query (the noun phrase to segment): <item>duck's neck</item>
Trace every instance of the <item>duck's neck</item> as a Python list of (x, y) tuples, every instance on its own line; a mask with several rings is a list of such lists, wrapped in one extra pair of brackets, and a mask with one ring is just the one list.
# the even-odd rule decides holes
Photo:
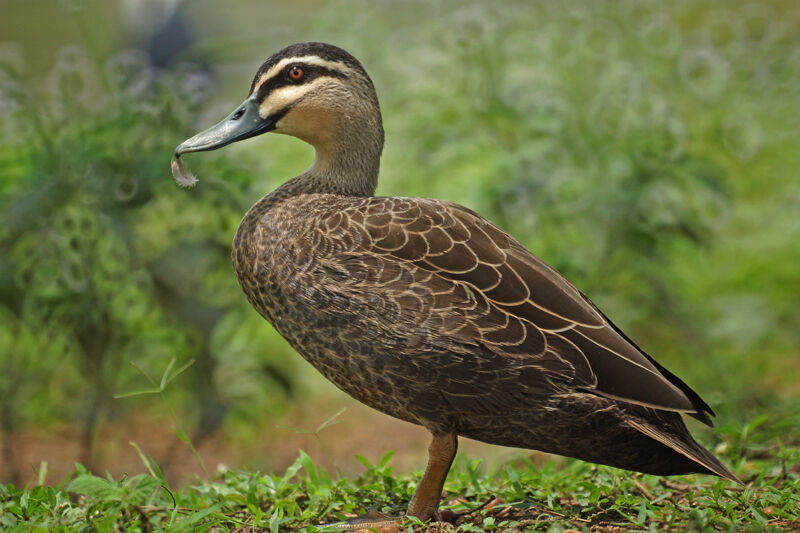
[(362, 197), (374, 195), (377, 184), (380, 161), (384, 140), (384, 132), (379, 114), (354, 114), (337, 117), (335, 127), (323, 130), (333, 133), (306, 140), (315, 147), (316, 157), (312, 166), (302, 174), (285, 184), (297, 192), (310, 193), (327, 193)]

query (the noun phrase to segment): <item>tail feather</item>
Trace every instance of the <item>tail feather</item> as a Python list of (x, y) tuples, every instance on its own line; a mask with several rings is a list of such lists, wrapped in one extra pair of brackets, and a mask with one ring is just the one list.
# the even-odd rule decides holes
[(734, 482), (740, 485), (745, 484), (713, 455), (700, 445), (693, 441), (691, 438), (678, 440), (675, 436), (641, 420), (633, 419), (628, 419), (627, 422), (633, 428), (665, 445), (696, 463), (704, 468), (709, 472)]

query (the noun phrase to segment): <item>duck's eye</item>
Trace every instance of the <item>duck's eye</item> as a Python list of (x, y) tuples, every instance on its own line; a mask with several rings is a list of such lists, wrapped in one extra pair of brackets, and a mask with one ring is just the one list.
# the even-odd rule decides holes
[(298, 66), (294, 66), (289, 69), (288, 74), (289, 78), (296, 81), (302, 79), (304, 75), (304, 72), (302, 68)]

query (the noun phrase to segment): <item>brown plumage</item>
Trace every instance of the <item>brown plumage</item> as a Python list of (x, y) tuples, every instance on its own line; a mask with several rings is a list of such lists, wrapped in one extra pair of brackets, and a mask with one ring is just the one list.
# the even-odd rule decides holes
[(306, 360), (337, 386), (361, 402), (390, 415), (426, 427), (434, 436), (428, 469), (407, 512), (422, 519), (435, 518), (438, 495), (460, 435), (495, 444), (535, 449), (651, 474), (710, 473), (738, 482), (736, 476), (691, 438), (679, 413), (684, 413), (710, 424), (711, 409), (696, 393), (629, 340), (568, 280), (529, 252), (510, 235), (465, 207), (437, 199), (373, 197), (383, 139), (380, 112), (372, 83), (358, 61), (342, 50), (320, 42), (289, 46), (266, 60), (254, 79), (249, 99), (224, 122), (180, 145), (175, 154), (211, 149), (266, 131), (291, 134), (309, 142), (318, 150), (314, 166), (258, 201), (245, 215), (233, 242), (233, 266), (248, 300)]

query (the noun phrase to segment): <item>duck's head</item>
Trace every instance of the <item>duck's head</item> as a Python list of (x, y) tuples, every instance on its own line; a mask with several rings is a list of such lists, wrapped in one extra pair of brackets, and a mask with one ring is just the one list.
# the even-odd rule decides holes
[(360, 187), (374, 190), (384, 138), (380, 110), (373, 83), (358, 60), (342, 49), (329, 44), (309, 42), (290, 45), (268, 58), (257, 71), (246, 100), (221, 122), (185, 141), (176, 148), (173, 172), (180, 185), (193, 185), (196, 180), (184, 171), (178, 159), (185, 153), (214, 150), (234, 142), (270, 132), (292, 135), (313, 145), (316, 150), (316, 161), (306, 173), (318, 179), (339, 181), (360, 182)]

